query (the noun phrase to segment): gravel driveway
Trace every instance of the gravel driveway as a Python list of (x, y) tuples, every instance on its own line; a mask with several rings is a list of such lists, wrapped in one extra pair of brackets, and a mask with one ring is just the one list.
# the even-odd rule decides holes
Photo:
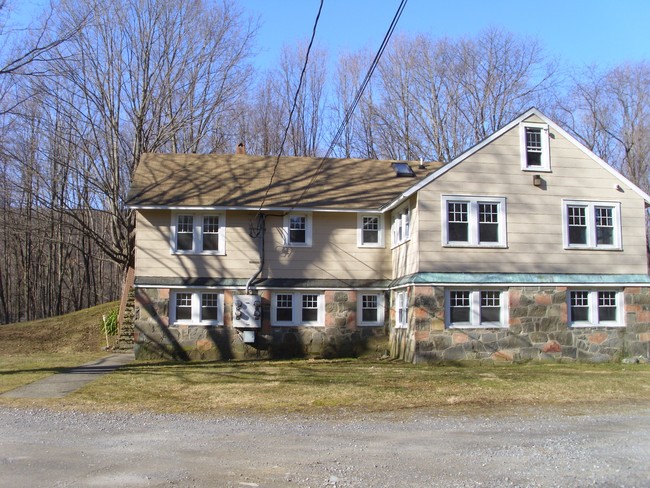
[(271, 417), (224, 417), (216, 418), (176, 415), (107, 413), (101, 414), (0, 408), (0, 486), (11, 487), (381, 487), (650, 487), (650, 407), (624, 407), (593, 412), (586, 409), (538, 409), (529, 407), (497, 412), (476, 410), (458, 415), (419, 411), (342, 418), (293, 416)]

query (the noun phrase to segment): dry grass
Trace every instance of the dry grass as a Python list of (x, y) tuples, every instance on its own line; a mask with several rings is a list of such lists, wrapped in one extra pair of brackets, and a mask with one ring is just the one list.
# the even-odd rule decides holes
[(161, 412), (184, 412), (218, 414), (253, 413), (277, 414), (292, 413), (360, 413), (385, 412), (419, 408), (432, 409), (455, 407), (500, 407), (512, 405), (605, 405), (615, 403), (637, 403), (650, 401), (650, 365), (531, 364), (527, 365), (472, 366), (418, 366), (397, 362), (385, 362), (369, 360), (310, 361), (247, 362), (221, 363), (214, 362), (182, 364), (164, 363), (134, 363), (109, 376), (103, 378), (65, 399), (61, 406), (94, 409), (145, 410)]
[[(269, 414), (299, 413), (312, 414), (350, 414), (401, 411), (409, 409), (446, 409), (450, 411), (466, 407), (504, 407), (512, 405), (581, 405), (592, 407), (606, 405), (647, 403), (650, 399), (650, 365), (595, 364), (456, 365), (436, 366), (418, 366), (396, 361), (350, 359), (329, 361), (323, 360), (215, 362), (177, 363), (154, 361), (132, 363), (113, 373), (102, 377), (64, 399), (44, 400), (0, 399), (0, 405), (85, 409), (225, 414), (258, 413)], [(116, 304), (109, 304), (64, 317), (31, 323), (0, 327), (0, 393), (101, 356), (104, 343), (99, 327), (100, 317)]]
[(105, 344), (105, 338), (101, 333), (100, 326), (103, 314), (108, 314), (110, 310), (118, 306), (118, 302), (112, 302), (62, 316), (29, 322), (7, 325), (0, 325), (0, 356), (42, 353), (61, 353), (98, 352)]

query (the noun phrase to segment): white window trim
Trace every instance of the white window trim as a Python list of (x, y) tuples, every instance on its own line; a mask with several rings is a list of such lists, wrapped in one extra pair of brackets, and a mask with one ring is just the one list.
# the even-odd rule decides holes
[[(549, 124), (529, 122), (522, 122), (520, 125), (520, 143), (521, 165), (522, 171), (537, 172), (551, 172), (549, 138)], [(535, 128), (542, 129), (542, 141), (541, 166), (528, 166), (527, 161), (526, 132), (526, 128)]]
[[(357, 247), (378, 248), (385, 248), (384, 214), (368, 214), (359, 213), (357, 216)], [(363, 243), (363, 221), (364, 217), (370, 217), (378, 219), (378, 243)]]
[[(312, 212), (290, 212), (292, 213), (285, 214), (283, 219), (284, 247), (312, 247)], [(290, 242), (290, 217), (305, 217), (305, 243), (300, 243)]]
[[(361, 326), (379, 326), (384, 324), (385, 314), (385, 301), (384, 294), (380, 292), (364, 291), (357, 291), (357, 318), (358, 316), (357, 324)], [(377, 297), (377, 321), (363, 321), (363, 295), (367, 296), (371, 295)]]
[[(392, 212), (391, 217), (391, 243), (392, 247), (396, 247), (410, 240), (411, 236), (413, 218), (410, 204), (407, 202)], [(399, 235), (399, 229), (402, 228), (402, 235), (400, 239)]]
[[(479, 329), (508, 328), (509, 322), (509, 295), (507, 290), (486, 288), (474, 289), (453, 288), (445, 290), (445, 322), (447, 327), (451, 329)], [(500, 321), (496, 322), (480, 323), (480, 312), (481, 300), (480, 293), (484, 291), (496, 291), (500, 292)], [(450, 294), (454, 291), (470, 291), (470, 322), (454, 323), (451, 322), (451, 311)]]
[[(446, 195), (442, 195), (441, 212), (441, 218), (442, 222), (441, 226), (442, 244), (445, 247), (470, 247), (493, 248), (507, 248), (507, 222), (506, 201), (505, 197), (462, 196)], [(479, 203), (495, 204), (499, 204), (499, 217), (498, 242), (489, 242), (481, 243), (478, 241), (479, 237)], [(448, 203), (451, 202), (469, 203), (468, 212), (468, 241), (449, 241)]]
[[(294, 327), (298, 326), (313, 327), (324, 327), (325, 305), (324, 294), (318, 291), (290, 292), (279, 291), (272, 293), (271, 301), (271, 326), (281, 326)], [(316, 321), (302, 322), (301, 318), (302, 306), (302, 299), (303, 295), (317, 295), (318, 317)], [(277, 295), (292, 295), (292, 313), (293, 321), (276, 321), (276, 314), (277, 310), (276, 301)]]
[[(170, 233), (170, 252), (174, 254), (193, 255), (191, 254), (206, 255), (226, 255), (226, 240), (225, 236), (226, 230), (226, 217), (224, 212), (192, 212), (174, 211), (171, 216)], [(202, 249), (203, 237), (203, 216), (217, 216), (219, 219), (218, 250), (200, 251), (197, 249)], [(177, 224), (179, 215), (191, 215), (193, 218), (193, 243), (192, 250), (177, 250)]]
[[(584, 249), (591, 250), (623, 250), (622, 241), (621, 207), (620, 202), (601, 202), (574, 200), (568, 200), (562, 199), (562, 206), (563, 238), (563, 245), (566, 250)], [(569, 227), (568, 206), (583, 206), (587, 208), (586, 216), (587, 224), (587, 244), (569, 244)], [(597, 245), (595, 218), (595, 207), (608, 207), (613, 209), (614, 231), (614, 245)]]
[[(170, 292), (168, 310), (169, 326), (182, 325), (205, 326), (220, 326), (224, 325), (224, 297), (223, 293), (212, 290), (201, 290), (180, 289)], [(201, 297), (203, 293), (218, 294), (217, 313), (217, 320), (201, 320), (200, 314), (201, 312)], [(189, 320), (176, 320), (176, 298), (178, 293), (191, 293), (191, 298), (192, 318)]]
[[(409, 309), (408, 304), (408, 294), (406, 290), (402, 291), (398, 291), (394, 293), (395, 305), (395, 329), (404, 329), (408, 328), (408, 313)], [(404, 309), (404, 315), (403, 313), (404, 320), (400, 321), (400, 309)]]
[[(567, 290), (567, 312), (569, 324), (571, 328), (582, 328), (605, 327), (620, 328), (625, 327), (624, 314), (624, 294), (621, 290), (613, 289), (581, 289), (577, 288)], [(616, 292), (616, 321), (609, 321), (597, 322), (596, 319), (598, 316), (598, 292)], [(589, 321), (578, 321), (574, 322), (571, 316), (571, 296), (572, 292), (589, 292)]]

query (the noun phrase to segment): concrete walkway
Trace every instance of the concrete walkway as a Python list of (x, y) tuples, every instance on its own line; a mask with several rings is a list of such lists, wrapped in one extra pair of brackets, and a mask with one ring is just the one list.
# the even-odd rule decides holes
[(135, 359), (133, 353), (123, 353), (111, 355), (82, 365), (68, 370), (62, 373), (55, 374), (34, 382), (4, 393), (0, 395), (0, 397), (7, 398), (61, 398), (75, 391), (101, 376), (114, 371), (120, 367), (129, 363)]

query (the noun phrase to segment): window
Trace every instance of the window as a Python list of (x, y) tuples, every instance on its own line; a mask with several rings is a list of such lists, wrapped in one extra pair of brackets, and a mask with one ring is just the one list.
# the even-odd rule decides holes
[(446, 293), (446, 311), (447, 323), (449, 327), (507, 327), (507, 299), (504, 291), (500, 290), (448, 290)]
[(520, 128), (521, 148), (522, 159), (521, 164), (523, 170), (542, 171), (550, 171), (549, 142), (549, 136), (548, 125), (536, 123), (523, 123)]
[(408, 296), (406, 291), (395, 292), (395, 301), (396, 319), (395, 328), (408, 328)]
[(406, 204), (392, 213), (392, 245), (395, 246), (405, 242), (410, 239), (410, 207)]
[(181, 213), (173, 213), (171, 227), (171, 249), (173, 253), (184, 254), (216, 254), (221, 255), (225, 254), (225, 218), (222, 214), (202, 213), (197, 214)]
[(319, 326), (324, 324), (324, 299), (322, 294), (318, 293), (278, 293), (273, 295), (272, 304), (272, 325), (282, 325), (297, 326), (302, 325)]
[(506, 203), (505, 198), (479, 197), (465, 197), (443, 196), (442, 201), (443, 212), (442, 217), (442, 240), (444, 246), (497, 247), (506, 247)]
[(383, 215), (358, 215), (358, 247), (384, 247), (384, 227), (383, 223), (384, 219)]
[(212, 291), (179, 291), (171, 293), (169, 312), (169, 321), (170, 325), (179, 324), (202, 325), (223, 325), (223, 294)]
[(310, 247), (312, 244), (312, 231), (311, 214), (295, 214), (293, 213), (285, 215), (284, 220), (285, 245), (293, 247)]
[(565, 248), (600, 249), (622, 249), (621, 238), (620, 204), (615, 203), (582, 202), (576, 201), (564, 201), (564, 244)]
[(573, 326), (623, 326), (623, 323), (620, 304), (622, 303), (621, 293), (613, 290), (574, 290), (569, 293), (569, 320)]
[(360, 292), (357, 296), (357, 309), (358, 325), (383, 325), (384, 321), (384, 295), (381, 293), (368, 293)]

